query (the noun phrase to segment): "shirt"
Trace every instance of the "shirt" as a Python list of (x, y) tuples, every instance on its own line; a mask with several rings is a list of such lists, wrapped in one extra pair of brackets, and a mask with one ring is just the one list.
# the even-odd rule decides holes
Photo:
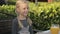
[[(12, 20), (12, 34), (18, 34), (18, 32), (20, 29), (18, 26), (18, 22), (17, 18), (16, 18)], [(30, 34), (33, 34), (32, 26), (29, 26), (29, 30)], [(26, 27), (28, 23), (26, 24), (25, 20), (24, 20), (20, 22), (23, 22), (24, 27)]]

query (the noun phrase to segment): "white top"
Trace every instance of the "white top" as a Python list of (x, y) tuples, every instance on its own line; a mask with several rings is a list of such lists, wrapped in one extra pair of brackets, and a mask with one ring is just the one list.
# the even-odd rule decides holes
[(29, 30), (29, 26), (25, 27), (24, 27), (17, 33), (22, 34), (30, 34)]

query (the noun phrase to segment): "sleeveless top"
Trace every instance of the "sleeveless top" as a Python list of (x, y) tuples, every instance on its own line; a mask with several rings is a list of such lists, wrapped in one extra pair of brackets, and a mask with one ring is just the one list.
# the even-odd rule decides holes
[[(23, 20), (21, 21), (24, 27), (24, 29), (23, 28), (21, 29), (21, 28), (19, 28), (18, 21), (17, 18), (16, 18), (12, 20), (12, 34), (20, 34), (19, 31), (22, 31), (28, 28), (29, 29), (30, 34), (35, 34), (33, 33), (32, 26), (30, 26), (28, 23), (30, 20), (27, 23), (26, 20)], [(29, 26), (29, 27), (26, 27)], [(28, 24), (28, 25), (27, 24)]]
[(21, 20), (21, 22), (24, 27), (19, 30), (18, 33), (19, 34), (30, 34), (29, 30), (29, 26), (27, 22), (27, 20)]

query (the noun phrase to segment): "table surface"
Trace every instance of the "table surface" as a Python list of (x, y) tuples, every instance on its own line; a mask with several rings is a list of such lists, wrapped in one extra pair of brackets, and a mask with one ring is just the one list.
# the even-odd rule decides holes
[[(42, 31), (35, 33), (38, 34), (51, 34), (50, 30), (46, 30), (48, 31)], [(60, 30), (59, 33), (60, 34)]]

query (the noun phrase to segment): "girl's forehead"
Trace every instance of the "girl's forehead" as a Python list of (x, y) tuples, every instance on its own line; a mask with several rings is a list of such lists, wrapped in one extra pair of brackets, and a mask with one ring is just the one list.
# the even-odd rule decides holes
[(21, 5), (20, 8), (23, 9), (28, 8), (28, 6), (26, 5)]
[(23, 3), (19, 5), (22, 7), (25, 6), (29, 6), (27, 5), (29, 4)]

